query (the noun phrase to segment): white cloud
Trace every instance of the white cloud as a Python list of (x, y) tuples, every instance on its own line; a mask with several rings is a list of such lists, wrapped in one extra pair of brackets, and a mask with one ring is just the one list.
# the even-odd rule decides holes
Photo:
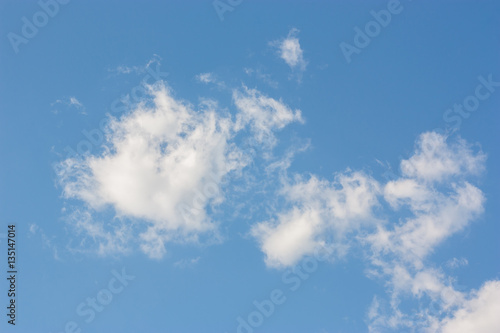
[(189, 268), (193, 267), (198, 263), (201, 258), (200, 256), (197, 257), (189, 259), (183, 259), (179, 260), (174, 263), (174, 266), (182, 269), (185, 268)]
[[(79, 101), (76, 97), (72, 96), (69, 96), (71, 97), (59, 99), (52, 103), (51, 104), (52, 108), (53, 107), (57, 105), (63, 105), (69, 108), (71, 107), (76, 109), (81, 114), (85, 115), (87, 114), (85, 111), (85, 107), (82, 102)], [(56, 114), (59, 113), (59, 110), (55, 109), (52, 112)]]
[[(312, 253), (316, 247), (336, 248), (338, 255), (342, 255), (350, 247), (357, 245), (364, 247), (371, 265), (367, 275), (384, 281), (389, 294), (387, 305), (382, 305), (382, 299), (376, 297), (368, 312), (370, 332), (400, 331), (410, 327), (433, 331), (434, 327), (439, 327), (441, 320), (464, 306), (470, 297), (469, 293), (457, 290), (454, 280), (427, 262), (428, 256), (444, 241), (467, 226), (483, 212), (484, 194), (470, 182), (470, 176), (478, 174), (484, 169), (485, 155), (481, 152), (476, 152), (462, 139), (452, 141), (436, 133), (423, 133), (418, 139), (414, 154), (409, 159), (401, 161), (402, 176), (382, 185), (366, 174), (359, 172), (348, 172), (338, 175), (332, 183), (312, 175), (307, 181), (297, 175), (292, 182), (284, 178), (281, 194), (285, 199), (285, 209), (276, 213), (274, 219), (256, 224), (250, 232), (257, 239), (268, 266), (279, 268), (295, 265), (302, 257)], [(375, 209), (384, 207), (378, 203), (383, 199), (387, 202), (389, 211), (383, 212), (385, 219), (393, 215), (402, 217), (392, 223), (378, 218)], [(418, 312), (411, 314), (403, 312), (400, 305), (405, 302), (415, 302), (421, 307)]]
[[(101, 156), (90, 156), (83, 160), (69, 159), (64, 162), (64, 166), (59, 174), (64, 187), (64, 196), (82, 199), (97, 211), (111, 205), (120, 216), (147, 220), (150, 224), (147, 231), (140, 234), (144, 241), (143, 250), (153, 257), (161, 257), (164, 251), (163, 242), (170, 239), (175, 233), (185, 234), (209, 231), (214, 228), (213, 222), (207, 217), (203, 208), (209, 203), (220, 199), (220, 191), (219, 184), (222, 178), (230, 172), (244, 166), (242, 155), (229, 141), (232, 129), (232, 124), (229, 118), (219, 116), (213, 109), (195, 113), (190, 107), (172, 98), (167, 88), (163, 86), (158, 86), (150, 90), (154, 97), (154, 105), (151, 109), (141, 104), (133, 112), (119, 120), (113, 119), (110, 126), (112, 134), (109, 138), (109, 150)], [(198, 198), (196, 190), (203, 194)]]
[(465, 258), (459, 258), (461, 259), (455, 258), (453, 258), (448, 261), (447, 261), (445, 265), (449, 268), (454, 269), (459, 267), (468, 265), (468, 260)]
[[(67, 251), (75, 253), (85, 253), (94, 252), (100, 256), (105, 256), (129, 253), (131, 249), (130, 242), (133, 237), (133, 228), (120, 219), (113, 218), (105, 223), (103, 218), (97, 218), (92, 215), (91, 211), (83, 209), (73, 209), (66, 218), (66, 221), (76, 232), (79, 237), (78, 243), (74, 244), (72, 238), (67, 246)], [(91, 248), (96, 247), (95, 251)]]
[(54, 244), (54, 237), (48, 237), (42, 228), (38, 226), (39, 225), (32, 223), (34, 224), (30, 224), (29, 229), (30, 235), (36, 236), (34, 235), (38, 235), (41, 239), (43, 248), (46, 248), (52, 251), (54, 259), (57, 260), (61, 260), (59, 253), (58, 247)]
[(273, 80), (270, 74), (264, 73), (262, 69), (260, 68), (253, 69), (251, 68), (244, 68), (244, 72), (249, 76), (254, 76), (258, 79), (261, 80), (273, 88), (277, 88), (279, 86), (278, 82)]
[[(375, 257), (390, 254), (418, 268), (422, 268), (425, 257), (439, 244), (453, 234), (461, 230), (483, 211), (484, 196), (480, 190), (463, 179), (467, 175), (479, 173), (483, 168), (485, 157), (481, 152), (474, 154), (471, 148), (462, 139), (448, 145), (445, 137), (436, 133), (424, 133), (419, 137), (414, 155), (408, 159), (401, 162), (403, 177), (389, 182), (383, 187), (383, 198), (395, 209), (409, 208), (413, 215), (402, 224), (394, 226), (391, 231), (379, 224), (376, 232), (361, 238), (370, 245)], [(375, 221), (372, 210), (378, 199), (379, 191), (379, 184), (371, 178), (360, 173), (339, 176), (336, 184), (319, 180), (314, 176), (307, 182), (301, 180), (295, 184), (285, 186), (283, 192), (288, 201), (295, 205), (291, 210), (278, 214), (277, 220), (261, 223), (254, 227), (252, 233), (258, 239), (269, 266), (279, 267), (293, 264), (332, 235), (342, 235), (361, 226), (360, 221)], [(451, 177), (455, 177), (446, 191), (439, 191), (434, 183)], [(257, 124), (265, 124), (264, 128), (273, 128), (269, 123), (258, 120)], [(259, 112), (254, 112), (256, 119), (260, 119)], [(434, 173), (430, 173), (426, 168), (433, 168)], [(369, 230), (359, 230), (363, 235)], [(291, 117), (289, 110), (286, 114)]]
[(269, 146), (273, 146), (276, 142), (273, 132), (280, 129), (293, 122), (303, 122), (300, 110), (292, 110), (280, 101), (274, 99), (263, 95), (258, 91), (254, 89), (249, 89), (243, 86), (243, 90), (233, 90), (233, 100), (239, 111), (236, 122), (236, 129), (239, 130), (247, 125), (249, 125), (256, 139), (259, 143), (263, 143)]
[(367, 237), (368, 241), (372, 244), (372, 249), (377, 253), (393, 253), (408, 262), (412, 262), (416, 266), (421, 266), (424, 258), (440, 243), (454, 233), (461, 230), (483, 210), (484, 196), (479, 189), (468, 183), (460, 185), (455, 185), (451, 194), (439, 193), (435, 190), (427, 189), (429, 194), (422, 205), (421, 193), (416, 193), (416, 199), (409, 198), (409, 205), (415, 215), (403, 224), (395, 227), (390, 231), (380, 228), (378, 232)]
[(216, 82), (215, 78), (213, 74), (214, 73), (200, 73), (200, 74), (196, 76), (196, 78), (199, 82), (206, 83), (211, 83)]
[(452, 146), (447, 145), (445, 136), (434, 132), (428, 132), (421, 135), (417, 143), (416, 152), (410, 159), (406, 160), (401, 163), (401, 169), (404, 177), (413, 177), (419, 180), (430, 181), (441, 181), (451, 176), (473, 174), (477, 174), (484, 170), (484, 162), (486, 157), (483, 153), (474, 154), (471, 148), (464, 140), (460, 139)]
[(307, 63), (303, 56), (303, 51), (301, 48), (298, 37), (299, 29), (292, 28), (285, 39), (277, 41), (270, 43), (278, 48), (280, 56), (287, 64), (292, 70), (298, 69), (299, 71), (303, 71), (306, 69)]
[[(173, 98), (168, 88), (161, 84), (148, 87), (152, 100), (145, 100), (120, 119), (111, 119), (104, 152), (100, 155), (66, 159), (60, 164), (57, 172), (65, 197), (78, 199), (86, 203), (92, 211), (104, 212), (106, 208), (112, 208), (118, 219), (131, 221), (123, 228), (105, 228), (106, 224), (97, 222), (85, 214), (76, 218), (74, 224), (94, 239), (99, 239), (99, 253), (124, 251), (132, 227), (136, 228), (140, 239), (141, 249), (152, 258), (161, 258), (165, 252), (165, 243), (171, 241), (197, 241), (200, 235), (210, 235), (217, 237), (217, 221), (212, 221), (206, 209), (225, 200), (221, 183), (223, 179), (240, 170), (249, 162), (249, 158), (231, 141), (238, 131), (244, 131), (248, 124), (252, 133), (256, 133), (260, 143), (275, 139), (272, 132), (301, 117), (299, 112), (292, 113), (285, 105), (254, 90), (234, 91), (238, 124), (233, 123), (230, 114), (218, 112), (216, 103), (203, 103), (200, 110), (195, 111), (191, 105)], [(111, 238), (116, 235), (119, 230), (118, 241)]]
[[(482, 213), (485, 199), (481, 191), (467, 181), (470, 176), (479, 173), (484, 169), (485, 155), (481, 152), (474, 153), (471, 147), (464, 140), (458, 139), (453, 142), (448, 142), (445, 136), (435, 133), (424, 133), (419, 137), (414, 155), (401, 162), (402, 177), (387, 183), (384, 188), (384, 198), (396, 212), (407, 209), (410, 215), (391, 227), (378, 226), (377, 231), (362, 238), (370, 248), (370, 259), (375, 269), (370, 271), (370, 275), (377, 276), (390, 281), (387, 286), (390, 293), (391, 307), (370, 320), (370, 331), (375, 332), (383, 331), (384, 326), (399, 330), (403, 327), (421, 327), (436, 332), (440, 317), (445, 316), (464, 304), (467, 294), (456, 290), (451, 279), (439, 270), (428, 267), (426, 258), (442, 242), (468, 225)], [(429, 314), (428, 309), (422, 311), (417, 319), (400, 311), (399, 304), (408, 296), (412, 297), (422, 304), (433, 304), (434, 312)]]
[(120, 65), (113, 69), (108, 69), (109, 72), (112, 72), (118, 74), (132, 74), (130, 73), (140, 74), (144, 73), (146, 71), (147, 65), (145, 66), (132, 66)]
[[(413, 216), (406, 219), (405, 223), (395, 226), (392, 231), (380, 227), (376, 233), (372, 234), (366, 238), (375, 254), (391, 253), (408, 262), (412, 262), (415, 267), (420, 267), (424, 258), (440, 243), (451, 235), (461, 230), (480, 214), (483, 210), (484, 196), (478, 188), (465, 181), (466, 176), (479, 173), (484, 167), (485, 155), (480, 152), (474, 154), (472, 150), (462, 139), (448, 145), (445, 137), (436, 133), (423, 133), (417, 141), (417, 147), (414, 155), (408, 159), (401, 162), (402, 177), (396, 180), (390, 181), (384, 186), (384, 199), (396, 210), (406, 207), (410, 209)], [(438, 189), (444, 179), (449, 180), (445, 189)]]
[(152, 58), (144, 65), (137, 66), (137, 65), (130, 66), (124, 65), (120, 65), (113, 69), (108, 69), (108, 72), (110, 72), (118, 74), (130, 74), (132, 73), (137, 74), (141, 74), (145, 73), (152, 64), (159, 64), (159, 63), (162, 58), (158, 55), (154, 54)]
[(329, 247), (334, 246), (342, 248), (342, 242), (346, 234), (372, 222), (372, 208), (377, 204), (376, 195), (378, 191), (378, 185), (374, 180), (362, 173), (353, 173), (339, 174), (333, 182), (319, 179), (313, 176), (308, 180), (298, 179), (292, 184), (286, 184), (282, 191), (288, 202), (293, 205), (292, 209), (278, 214), (277, 219), (260, 223), (253, 227), (251, 233), (258, 241), (266, 257), (266, 265), (273, 267), (292, 266), (304, 256), (312, 253), (316, 247)]
[(69, 100), (69, 104), (78, 108), (83, 108), (83, 104), (74, 97), (70, 97)]
[(195, 76), (195, 79), (199, 82), (205, 84), (212, 84), (216, 86), (219, 90), (228, 90), (228, 87), (227, 87), (225, 82), (218, 79), (214, 73), (207, 72), (205, 73), (201, 73)]
[(442, 327), (440, 331), (443, 333), (467, 333), (471, 332), (492, 333), (500, 332), (500, 281), (488, 281), (482, 286), (480, 290), (472, 294), (472, 297), (463, 304), (462, 307), (455, 312), (452, 317), (442, 320)]
[(298, 262), (304, 256), (313, 253), (314, 249), (321, 245), (322, 241), (317, 239), (323, 227), (323, 223), (319, 211), (311, 208), (300, 209), (296, 208), (291, 211), (278, 217), (278, 222), (267, 222), (261, 223), (252, 228), (252, 235), (258, 239), (261, 244), (261, 249), (266, 255), (266, 264), (271, 267), (277, 267), (290, 266)]

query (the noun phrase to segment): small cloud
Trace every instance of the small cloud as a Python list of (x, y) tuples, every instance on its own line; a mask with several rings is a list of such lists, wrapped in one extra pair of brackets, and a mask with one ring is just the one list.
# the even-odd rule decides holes
[(115, 68), (111, 69), (108, 69), (108, 72), (114, 73), (115, 75), (126, 74), (144, 74), (152, 64), (159, 64), (162, 59), (161, 57), (155, 54), (154, 54), (152, 58), (144, 65), (136, 66), (138, 65), (130, 66), (124, 65), (120, 65)]
[(31, 224), (29, 228), (30, 233), (32, 234), (36, 234), (37, 230), (38, 230), (38, 226), (35, 224)]
[(449, 260), (445, 264), (447, 268), (454, 269), (459, 268), (459, 267), (468, 265), (468, 260), (465, 258), (456, 259), (458, 258), (453, 258)]
[(217, 79), (213, 73), (207, 72), (205, 73), (201, 73), (197, 75), (195, 77), (198, 82), (206, 84), (213, 84), (217, 86), (218, 88), (222, 89), (226, 87), (225, 83), (224, 82)]
[(244, 68), (243, 71), (250, 77), (254, 76), (258, 79), (264, 82), (273, 88), (278, 88), (278, 82), (277, 82), (272, 79), (270, 74), (265, 73), (260, 69), (259, 68), (255, 69), (249, 68)]
[(83, 104), (74, 97), (70, 97), (69, 102), (69, 104), (76, 107), (77, 108), (82, 108), (84, 107)]
[(37, 225), (32, 223), (29, 227), (29, 231), (32, 236), (33, 234), (33, 236), (38, 234), (41, 239), (43, 248), (45, 248), (51, 250), (53, 254), (54, 259), (58, 260), (62, 260), (59, 256), (57, 245), (53, 244), (53, 238), (55, 237), (50, 238), (46, 235), (44, 231)]
[(174, 263), (174, 266), (180, 268), (190, 268), (197, 264), (201, 257), (197, 256), (199, 257), (188, 259), (182, 259)]
[(292, 70), (301, 72), (305, 71), (307, 65), (307, 61), (303, 58), (303, 51), (300, 45), (299, 40), (297, 36), (300, 30), (294, 28), (290, 30), (290, 31), (287, 37), (284, 39), (271, 42), (271, 45), (279, 49), (279, 55), (286, 63)]
[(130, 67), (121, 65), (122, 66), (119, 66), (114, 69), (108, 69), (108, 71), (113, 72), (119, 74), (141, 73), (144, 71), (143, 67), (135, 66)]
[(287, 125), (293, 122), (304, 122), (300, 110), (293, 110), (282, 102), (266, 96), (254, 89), (249, 89), (243, 86), (243, 90), (233, 90), (233, 101), (239, 111), (240, 111), (236, 118), (236, 129), (240, 129), (248, 125), (253, 133), (258, 143), (264, 144), (265, 147), (273, 147), (276, 143), (276, 139), (274, 135), (275, 131), (283, 128)]
[(196, 78), (199, 82), (206, 83), (213, 83), (217, 81), (215, 79), (213, 73), (200, 73), (200, 74), (196, 76)]
[[(76, 97), (72, 96), (71, 96), (67, 98), (57, 99), (55, 102), (51, 103), (51, 106), (54, 107), (58, 105), (62, 105), (66, 107), (67, 108), (74, 108), (79, 111), (78, 112), (78, 113), (84, 115), (88, 115), (85, 111), (85, 107)], [(51, 111), (55, 114), (61, 113), (60, 112), (60, 110), (56, 109), (55, 109)]]

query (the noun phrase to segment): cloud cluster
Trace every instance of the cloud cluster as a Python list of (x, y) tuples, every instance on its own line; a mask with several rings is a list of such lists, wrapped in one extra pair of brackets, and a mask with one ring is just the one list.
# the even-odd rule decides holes
[[(280, 171), (281, 188), (278, 194), (285, 203), (273, 216), (253, 225), (249, 232), (259, 245), (268, 267), (281, 268), (293, 266), (319, 248), (326, 249), (334, 258), (345, 256), (353, 246), (362, 250), (368, 265), (367, 276), (384, 281), (389, 295), (374, 297), (367, 314), (369, 331), (374, 332), (400, 331), (411, 328), (431, 332), (497, 332), (500, 324), (497, 314), (500, 309), (500, 281), (487, 281), (479, 290), (467, 292), (456, 287), (453, 279), (429, 261), (429, 257), (444, 241), (465, 228), (484, 211), (485, 196), (471, 179), (484, 171), (486, 155), (461, 139), (451, 140), (435, 131), (420, 134), (412, 155), (400, 163), (400, 177), (382, 183), (366, 172), (348, 170), (334, 174), (333, 181), (314, 175), (288, 177), (294, 150), (289, 150), (283, 158), (262, 167), (267, 172)], [(281, 100), (272, 98), (246, 86), (233, 90), (208, 71), (195, 77), (198, 82), (215, 85), (232, 92), (232, 113), (212, 100), (203, 100), (198, 108), (177, 98), (163, 82), (145, 86), (146, 95), (122, 117), (110, 119), (105, 141), (99, 154), (70, 157), (58, 164), (56, 172), (65, 199), (75, 199), (79, 204), (71, 210), (67, 220), (84, 238), (80, 243), (83, 247), (93, 245), (101, 255), (129, 252), (131, 244), (137, 244), (150, 258), (163, 258), (168, 242), (196, 242), (206, 236), (217, 241), (220, 222), (213, 218), (213, 210), (227, 199), (232, 183), (254, 160), (254, 151), (247, 151), (249, 141), (257, 149), (269, 152), (277, 143), (276, 133), (292, 123), (304, 123), (301, 111), (292, 109)], [(286, 37), (270, 43), (299, 81), (307, 66), (296, 29), (291, 29)], [(160, 64), (156, 55), (145, 67), (119, 67), (114, 71), (121, 74), (140, 73), (150, 70), (151, 64)], [(73, 107), (84, 113), (84, 105), (74, 97), (53, 102)], [(275, 86), (269, 75), (258, 70), (246, 69), (246, 73)], [(405, 312), (404, 302), (425, 306), (412, 314)], [(188, 267), (198, 263), (199, 257), (174, 263), (179, 267)], [(451, 268), (467, 264), (467, 259), (454, 259), (448, 264)], [(247, 174), (245, 178), (257, 178), (255, 174)]]
[[(279, 193), (286, 203), (273, 217), (252, 226), (250, 233), (257, 241), (269, 267), (280, 268), (293, 266), (305, 256), (313, 254), (317, 248), (326, 248), (335, 257), (345, 256), (351, 248), (357, 246), (365, 251), (369, 276), (386, 282), (388, 301), (376, 295), (368, 312), (369, 329), (373, 332), (404, 329), (415, 325), (429, 331), (465, 331), (470, 327), (483, 327), (485, 332), (499, 326), (491, 310), (500, 307), (497, 295), (500, 291), (499, 281), (489, 281), (478, 291), (466, 292), (455, 287), (452, 280), (440, 269), (428, 264), (427, 257), (446, 239), (465, 228), (482, 213), (485, 199), (481, 190), (472, 184), (470, 178), (483, 173), (486, 156), (461, 139), (451, 142), (443, 135), (428, 131), (417, 139), (414, 154), (400, 163), (401, 175), (383, 184), (365, 172), (349, 170), (336, 174), (331, 181), (314, 175), (289, 177), (287, 171), (291, 162), (291, 155), (267, 166), (266, 170), (279, 168), (282, 186)], [(131, 244), (137, 243), (150, 258), (160, 258), (165, 254), (167, 242), (196, 242), (204, 235), (217, 239), (219, 222), (212, 219), (211, 209), (225, 201), (231, 183), (254, 158), (254, 154), (245, 151), (236, 136), (244, 136), (260, 149), (268, 151), (277, 144), (276, 132), (295, 122), (303, 122), (301, 111), (292, 109), (281, 101), (246, 87), (232, 90), (233, 114), (219, 107), (216, 101), (204, 100), (198, 108), (176, 98), (164, 83), (146, 86), (149, 95), (119, 119), (111, 118), (105, 142), (100, 154), (71, 157), (61, 162), (56, 169), (59, 182), (67, 199), (76, 199), (85, 204), (72, 210), (68, 219), (78, 232), (89, 237), (82, 243), (95, 245), (98, 253), (104, 255), (128, 252)], [(418, 313), (418, 318), (401, 310), (401, 304), (411, 299), (420, 304), (433, 304), (433, 313), (426, 307)], [(210, 76), (199, 76), (200, 81), (209, 80)], [(112, 218), (100, 218), (98, 214), (107, 214)]]
[[(165, 252), (165, 242), (173, 240), (196, 240), (199, 234), (216, 233), (218, 224), (207, 215), (208, 206), (223, 202), (224, 196), (221, 186), (223, 179), (240, 170), (249, 162), (249, 157), (232, 141), (236, 133), (245, 132), (255, 136), (255, 141), (266, 147), (272, 146), (276, 140), (273, 133), (292, 122), (301, 120), (299, 110), (293, 111), (282, 103), (253, 90), (246, 89), (233, 91), (234, 102), (237, 108), (236, 121), (232, 121), (232, 116), (217, 109), (217, 103), (205, 103), (197, 110), (187, 103), (175, 99), (164, 83), (146, 87), (152, 99), (142, 101), (129, 113), (119, 119), (111, 119), (103, 154), (65, 159), (59, 166), (57, 172), (65, 197), (78, 199), (86, 203), (91, 211), (103, 211), (108, 208), (113, 208), (117, 218), (131, 220), (130, 224), (141, 230), (140, 234), (142, 250), (151, 257), (160, 258)], [(90, 219), (80, 219), (79, 226), (90, 234), (99, 224), (90, 227)]]
[[(444, 135), (429, 132), (421, 134), (416, 143), (415, 152), (407, 159), (401, 161), (401, 176), (382, 185), (366, 173), (350, 171), (336, 175), (335, 181), (320, 180), (314, 174), (306, 180), (298, 176), (292, 181), (285, 180), (281, 193), (288, 206), (277, 213), (274, 219), (256, 224), (250, 231), (259, 244), (268, 266), (280, 268), (294, 265), (305, 256), (310, 254), (318, 247), (328, 247), (338, 256), (344, 255), (349, 246), (358, 246), (364, 250), (369, 267), (367, 271), (370, 277), (385, 281), (389, 294), (388, 306), (383, 307), (381, 298), (375, 297), (368, 315), (370, 331), (375, 332), (413, 327), (417, 324), (423, 329), (433, 331), (445, 330), (463, 322), (475, 321), (482, 313), (480, 300), (484, 298), (481, 290), (477, 295), (457, 290), (452, 280), (439, 269), (429, 264), (427, 258), (442, 242), (468, 225), (482, 213), (485, 199), (482, 191), (469, 182), (470, 178), (484, 171), (486, 156), (460, 138), (450, 143)], [(421, 304), (433, 304), (435, 311), (422, 310), (417, 321), (413, 315), (401, 311), (401, 303), (412, 299)], [(491, 289), (498, 284), (493, 281), (486, 285)], [(399, 219), (391, 221), (393, 216)]]
[(376, 232), (367, 236), (362, 240), (370, 247), (370, 260), (374, 268), (370, 273), (389, 282), (390, 308), (377, 314), (372, 305), (370, 320), (370, 331), (377, 332), (391, 328), (396, 331), (402, 328), (414, 327), (416, 321), (413, 316), (400, 310), (400, 304), (409, 298), (421, 304), (432, 304), (433, 312), (426, 308), (418, 313), (418, 323), (422, 330), (431, 332), (445, 331), (449, 318), (468, 306), (471, 297), (469, 293), (457, 289), (452, 280), (439, 269), (432, 267), (427, 258), (443, 241), (463, 229), (473, 221), (483, 212), (485, 199), (482, 191), (468, 181), (471, 176), (478, 175), (483, 171), (486, 157), (482, 152), (474, 152), (471, 146), (461, 139), (448, 143), (446, 136), (430, 132), (421, 135), (417, 142), (415, 153), (408, 159), (401, 162), (401, 177), (386, 184), (383, 191), (384, 198), (395, 212), (402, 212), (406, 210), (408, 217), (388, 226), (379, 226)]

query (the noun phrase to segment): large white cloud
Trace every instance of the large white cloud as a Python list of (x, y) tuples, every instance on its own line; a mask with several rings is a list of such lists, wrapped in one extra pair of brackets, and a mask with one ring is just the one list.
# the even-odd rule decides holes
[(280, 129), (291, 122), (301, 120), (299, 111), (292, 111), (281, 102), (263, 95), (255, 90), (234, 91), (235, 103), (238, 110), (235, 123), (230, 114), (220, 112), (215, 102), (206, 103), (197, 111), (189, 104), (175, 99), (164, 83), (148, 87), (152, 100), (146, 100), (139, 104), (128, 114), (119, 119), (112, 119), (106, 144), (106, 151), (100, 155), (71, 158), (62, 162), (58, 169), (58, 176), (66, 197), (78, 199), (88, 204), (91, 209), (97, 211), (112, 207), (118, 217), (132, 220), (141, 231), (142, 249), (151, 257), (160, 257), (165, 253), (164, 243), (172, 239), (185, 240), (195, 240), (199, 234), (216, 231), (217, 224), (206, 214), (208, 205), (220, 203), (224, 198), (221, 188), (222, 178), (230, 176), (232, 172), (241, 170), (249, 161), (249, 157), (232, 142), (236, 132), (241, 131), (255, 135), (256, 141), (267, 147), (269, 142), (275, 143), (273, 131)]

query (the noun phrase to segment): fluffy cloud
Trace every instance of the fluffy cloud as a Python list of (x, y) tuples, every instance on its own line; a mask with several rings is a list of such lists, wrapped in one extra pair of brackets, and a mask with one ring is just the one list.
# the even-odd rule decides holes
[[(415, 267), (421, 267), (423, 259), (441, 242), (454, 233), (461, 230), (480, 214), (483, 210), (484, 196), (480, 190), (465, 180), (466, 176), (479, 173), (484, 167), (485, 156), (482, 152), (474, 153), (469, 145), (460, 139), (451, 144), (447, 144), (445, 136), (430, 132), (422, 134), (418, 140), (415, 154), (408, 159), (401, 162), (402, 177), (387, 183), (384, 188), (384, 199), (395, 209), (408, 208), (412, 214), (403, 224), (397, 225), (391, 230), (380, 227), (376, 233), (372, 234), (366, 238), (376, 255), (390, 253), (407, 262), (412, 262)], [(441, 184), (443, 179), (449, 179), (448, 184)]]
[(441, 181), (451, 176), (463, 176), (469, 174), (479, 174), (484, 168), (484, 164), (486, 156), (483, 154), (473, 154), (472, 149), (464, 140), (460, 139), (454, 145), (450, 146), (446, 143), (446, 136), (433, 132), (428, 132), (421, 135), (417, 143), (416, 153), (410, 159), (406, 160), (401, 163), (401, 169), (404, 176), (409, 177), (413, 177), (420, 180), (431, 181)]
[(286, 184), (282, 191), (287, 200), (293, 207), (288, 211), (278, 214), (277, 219), (260, 223), (253, 227), (251, 233), (258, 241), (266, 257), (266, 265), (273, 267), (291, 266), (297, 262), (304, 256), (313, 253), (316, 248), (338, 246), (347, 234), (373, 221), (371, 217), (373, 208), (377, 203), (376, 196), (379, 190), (379, 185), (372, 179), (363, 173), (356, 172), (339, 174), (333, 182), (312, 177), (308, 180), (298, 179), (293, 184)]
[[(475, 152), (464, 140), (458, 139), (453, 142), (448, 142), (445, 136), (431, 132), (422, 134), (417, 141), (415, 153), (408, 159), (401, 162), (402, 178), (388, 182), (383, 189), (384, 198), (396, 212), (406, 210), (410, 215), (391, 226), (378, 226), (377, 231), (362, 238), (369, 247), (370, 259), (374, 269), (369, 271), (370, 275), (380, 277), (391, 282), (387, 285), (390, 293), (391, 304), (390, 309), (375, 315), (374, 306), (370, 311), (370, 331), (375, 332), (383, 331), (388, 327), (399, 331), (402, 327), (417, 326), (430, 331), (438, 331), (440, 318), (447, 316), (466, 302), (467, 294), (456, 290), (449, 277), (439, 270), (428, 267), (426, 258), (442, 242), (468, 225), (482, 213), (485, 199), (483, 193), (468, 181), (469, 176), (480, 173), (484, 169), (485, 155), (480, 152)], [(407, 297), (411, 297), (421, 303), (432, 302), (435, 312), (430, 314), (427, 310), (419, 313), (418, 320), (400, 311), (398, 306)]]
[[(417, 266), (421, 266), (424, 258), (434, 247), (454, 233), (461, 230), (483, 210), (484, 196), (479, 189), (468, 183), (460, 185), (454, 185), (452, 194), (439, 193), (435, 190), (427, 189), (412, 192), (416, 197), (408, 197), (408, 192), (403, 194), (408, 201), (408, 205), (415, 215), (402, 225), (395, 226), (393, 230), (379, 229), (377, 233), (371, 235), (366, 238), (372, 245), (373, 250), (377, 253), (396, 253), (400, 258)], [(394, 188), (394, 181), (386, 185)], [(422, 192), (427, 192), (428, 196), (422, 197)], [(392, 200), (395, 191), (390, 191)]]
[(294, 28), (290, 30), (290, 31), (287, 37), (284, 39), (272, 42), (271, 44), (278, 48), (279, 54), (280, 56), (292, 70), (296, 70), (303, 71), (306, 69), (307, 63), (303, 56), (303, 51), (300, 45), (299, 40), (297, 36), (300, 30)]
[(442, 320), (441, 333), (466, 333), (470, 332), (495, 333), (499, 331), (500, 327), (500, 298), (500, 281), (487, 281), (478, 292), (472, 293), (472, 297), (463, 303), (462, 307), (455, 312), (452, 317)]
[[(71, 158), (62, 162), (57, 169), (58, 175), (65, 197), (78, 199), (86, 203), (91, 211), (102, 211), (111, 206), (118, 218), (131, 220), (130, 225), (140, 230), (141, 249), (151, 257), (160, 258), (165, 252), (165, 242), (173, 240), (196, 240), (199, 234), (216, 233), (217, 225), (207, 213), (207, 207), (222, 202), (225, 196), (221, 188), (222, 180), (241, 170), (249, 161), (249, 157), (231, 141), (236, 133), (250, 128), (250, 133), (255, 134), (258, 142), (270, 141), (275, 142), (273, 131), (280, 129), (290, 122), (300, 120), (300, 111), (292, 111), (280, 102), (265, 96), (254, 90), (234, 91), (235, 103), (238, 110), (236, 123), (232, 121), (231, 115), (218, 112), (216, 103), (206, 103), (196, 112), (190, 104), (175, 99), (163, 83), (148, 87), (152, 99), (143, 101), (128, 114), (119, 119), (111, 119), (104, 152), (100, 155)], [(92, 236), (103, 225), (86, 218), (75, 224)], [(103, 239), (105, 244), (122, 244)]]

